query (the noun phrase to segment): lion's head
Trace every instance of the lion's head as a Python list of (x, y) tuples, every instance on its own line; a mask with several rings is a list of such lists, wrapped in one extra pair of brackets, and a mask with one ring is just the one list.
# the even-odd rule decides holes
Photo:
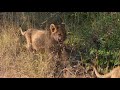
[(55, 24), (51, 24), (50, 27), (50, 31), (52, 40), (54, 40), (59, 43), (61, 44), (65, 41), (66, 37), (66, 35), (65, 24), (63, 23), (56, 25)]

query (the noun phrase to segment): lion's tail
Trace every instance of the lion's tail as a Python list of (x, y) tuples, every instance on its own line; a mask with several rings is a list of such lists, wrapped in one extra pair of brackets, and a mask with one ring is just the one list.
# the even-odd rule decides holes
[(27, 31), (23, 32), (21, 27), (18, 29), (20, 30), (22, 35), (25, 35), (26, 32)]
[(93, 67), (93, 68), (97, 77), (100, 78), (110, 78), (111, 76), (111, 72), (107, 74), (103, 75), (100, 75), (94, 66)]

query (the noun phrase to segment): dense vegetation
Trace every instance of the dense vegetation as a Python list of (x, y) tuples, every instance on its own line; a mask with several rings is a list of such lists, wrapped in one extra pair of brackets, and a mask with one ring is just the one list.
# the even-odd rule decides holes
[[(29, 74), (31, 75), (30, 77), (46, 77), (42, 75), (44, 73), (40, 74), (40, 68), (35, 68), (36, 67), (41, 67), (42, 64), (45, 67), (46, 62), (44, 61), (40, 63), (40, 61), (36, 60), (35, 60), (31, 62), (30, 63), (29, 61), (31, 56), (26, 56), (28, 55), (24, 54), (24, 48), (20, 46), (23, 45), (23, 41), (20, 38), (20, 33), (18, 29), (20, 25), (21, 26), (25, 29), (30, 28), (38, 28), (38, 30), (41, 26), (41, 23), (48, 19), (52, 16), (56, 15), (60, 15), (63, 19), (66, 25), (67, 33), (67, 40), (64, 42), (74, 48), (76, 48), (81, 58), (81, 60), (85, 63), (94, 62), (100, 70), (106, 68), (106, 70), (109, 70), (114, 67), (119, 65), (120, 63), (120, 13), (118, 12), (51, 12), (2, 12), (0, 14), (0, 51), (1, 49), (0, 56), (0, 61), (2, 61), (0, 67), (2, 68), (6, 67), (8, 65), (8, 61), (10, 61), (9, 64), (16, 62), (18, 69), (16, 70), (19, 70), (20, 66), (24, 63), (23, 70), (21, 70), (22, 74), (25, 71), (29, 73), (33, 72), (29, 70), (34, 70), (28, 65), (31, 65), (34, 63), (35, 66), (34, 67), (34, 69), (39, 71), (34, 71), (35, 73), (37, 72), (36, 76), (33, 74)], [(39, 56), (38, 59), (41, 59), (41, 56)], [(19, 61), (21, 60), (25, 61), (23, 62)], [(24, 62), (29, 62), (29, 63), (30, 64), (26, 63)], [(24, 60), (22, 59), (26, 59), (26, 61)], [(5, 66), (3, 67), (3, 65), (7, 65)], [(28, 69), (24, 68), (28, 67)]]

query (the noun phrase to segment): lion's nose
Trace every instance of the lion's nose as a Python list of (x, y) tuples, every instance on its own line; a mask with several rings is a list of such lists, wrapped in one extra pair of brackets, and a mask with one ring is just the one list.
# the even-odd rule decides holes
[(59, 43), (62, 43), (63, 41), (60, 37), (58, 40)]
[(57, 40), (60, 42), (62, 42), (62, 40), (60, 39)]

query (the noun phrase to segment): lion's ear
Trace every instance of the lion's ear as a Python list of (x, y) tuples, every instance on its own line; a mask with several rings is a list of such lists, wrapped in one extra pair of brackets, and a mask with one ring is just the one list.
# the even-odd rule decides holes
[(51, 24), (50, 27), (51, 32), (53, 33), (57, 32), (56, 26), (53, 24)]

